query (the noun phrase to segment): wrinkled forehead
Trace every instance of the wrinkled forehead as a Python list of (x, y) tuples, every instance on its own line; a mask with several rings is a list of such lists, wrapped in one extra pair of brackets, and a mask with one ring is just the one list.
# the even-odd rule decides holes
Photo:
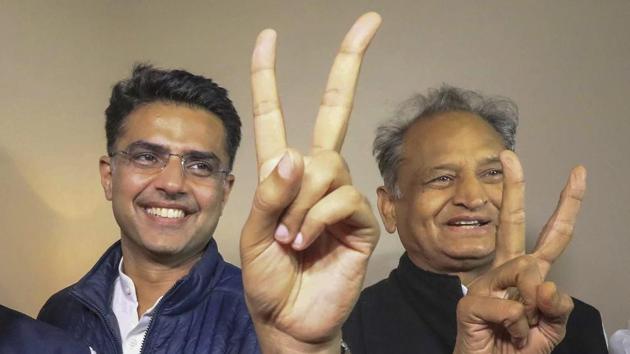
[(505, 149), (502, 137), (490, 124), (477, 115), (466, 112), (448, 112), (418, 120), (408, 129), (403, 142), (403, 163), (410, 163), (428, 165), (455, 163), (472, 160), (487, 160)]
[(160, 102), (148, 104), (137, 108), (127, 116), (123, 127), (116, 143), (117, 149), (122, 149), (129, 145), (138, 141), (143, 141), (166, 147), (172, 152), (177, 153), (189, 151), (196, 151), (211, 152), (220, 157), (222, 161), (228, 161), (227, 153), (225, 149), (225, 129), (220, 119), (212, 113), (202, 109), (184, 105)]

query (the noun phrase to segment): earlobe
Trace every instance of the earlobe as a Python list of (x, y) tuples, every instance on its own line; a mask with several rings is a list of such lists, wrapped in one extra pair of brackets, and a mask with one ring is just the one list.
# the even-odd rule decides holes
[(222, 206), (225, 207), (229, 198), (231, 191), (235, 181), (235, 176), (231, 174), (227, 174), (223, 183), (223, 195)]
[(112, 201), (112, 171), (111, 158), (108, 156), (102, 156), (99, 160), (99, 170), (101, 178), (101, 182), (104, 192), (105, 196), (108, 201)]
[(388, 192), (384, 186), (377, 187), (377, 194), (378, 198), (377, 203), (382, 222), (387, 232), (392, 233), (396, 232), (396, 210), (394, 202), (394, 196)]

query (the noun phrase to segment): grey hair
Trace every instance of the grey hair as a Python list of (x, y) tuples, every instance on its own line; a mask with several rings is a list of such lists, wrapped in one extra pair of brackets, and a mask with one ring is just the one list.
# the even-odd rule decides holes
[(514, 150), (516, 130), (518, 123), (518, 109), (516, 104), (508, 98), (496, 96), (496, 97), (485, 96), (478, 92), (450, 86), (444, 85), (437, 89), (430, 89), (426, 95), (417, 94), (402, 103), (394, 117), (377, 128), (376, 135), (373, 145), (373, 154), (376, 158), (381, 175), (384, 180), (385, 188), (397, 198), (401, 197), (400, 189), (397, 185), (397, 175), (402, 156), (402, 150), (404, 137), (408, 129), (418, 120), (434, 116), (438, 114), (456, 111), (461, 112), (467, 112), (477, 115), (486, 121), (501, 135), (506, 149)]

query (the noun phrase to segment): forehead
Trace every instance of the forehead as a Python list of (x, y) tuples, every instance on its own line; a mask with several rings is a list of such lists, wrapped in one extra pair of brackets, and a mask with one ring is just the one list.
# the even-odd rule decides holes
[(403, 143), (403, 162), (411, 163), (425, 167), (441, 164), (460, 164), (466, 162), (483, 160), (497, 156), (505, 147), (501, 136), (490, 124), (477, 115), (467, 112), (446, 112), (432, 117), (421, 119), (412, 125), (405, 135)]
[(203, 109), (184, 105), (171, 103), (156, 102), (138, 107), (126, 117), (121, 134), (116, 144), (119, 148), (123, 148), (133, 142), (142, 140), (168, 147), (173, 152), (181, 152), (191, 150), (213, 152), (224, 159), (226, 154), (224, 150), (225, 130), (221, 121), (216, 115)]

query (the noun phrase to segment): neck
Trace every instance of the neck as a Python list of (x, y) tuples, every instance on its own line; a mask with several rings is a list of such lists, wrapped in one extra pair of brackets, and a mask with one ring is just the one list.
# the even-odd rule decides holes
[(489, 270), (491, 263), (486, 261), (480, 262), (480, 260), (464, 261), (456, 261), (451, 264), (438, 266), (432, 262), (426, 261), (422, 256), (415, 256), (408, 251), (408, 255), (413, 264), (422, 269), (438, 274), (446, 274), (458, 276), (463, 285), (467, 286), (474, 280)]
[(450, 274), (456, 275), (459, 277), (462, 284), (468, 287), (471, 282), (477, 278), (482, 275), (488, 270), (489, 270), (489, 265), (481, 267), (479, 267), (468, 271), (452, 273)]
[(136, 296), (138, 300), (138, 317), (140, 317), (149, 309), (153, 306), (160, 297), (164, 296), (166, 292), (172, 288), (177, 281), (188, 274), (194, 265), (198, 262), (202, 255), (203, 250), (185, 259), (177, 261), (169, 260), (161, 260), (155, 257), (151, 257), (146, 249), (140, 249), (133, 244), (133, 242), (128, 242), (123, 238), (121, 243), (122, 247), (123, 261), (123, 272), (133, 280), (136, 291)]

